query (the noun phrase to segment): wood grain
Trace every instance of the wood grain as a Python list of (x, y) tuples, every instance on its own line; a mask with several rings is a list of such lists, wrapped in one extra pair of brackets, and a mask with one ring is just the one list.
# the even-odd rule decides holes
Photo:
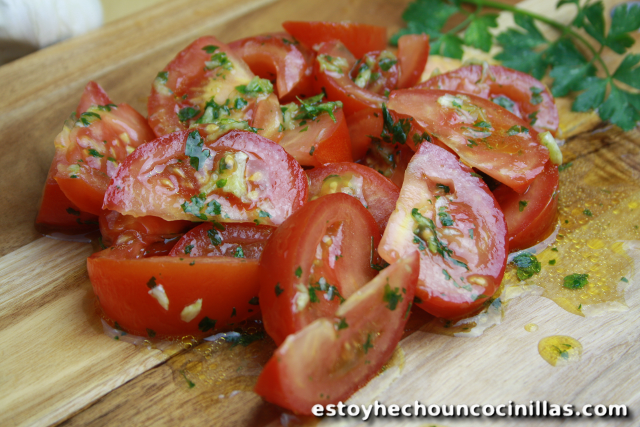
[[(310, 419), (298, 419), (263, 401), (251, 391), (260, 369), (275, 347), (270, 340), (232, 348), (224, 343), (205, 343), (187, 351), (180, 344), (153, 351), (116, 341), (104, 335), (85, 268), (88, 245), (41, 238), (33, 229), (37, 201), (54, 151), (51, 143), (68, 113), (75, 108), (83, 86), (90, 80), (97, 80), (116, 102), (127, 102), (144, 113), (152, 77), (183, 47), (202, 34), (214, 34), (225, 42), (262, 32), (278, 31), (283, 20), (350, 20), (388, 26), (390, 34), (402, 25), (400, 16), (409, 0), (369, 1), (176, 0), (163, 3), (145, 13), (112, 23), (96, 32), (51, 47), (0, 68), (0, 94), (0, 145), (6, 154), (0, 160), (0, 292), (0, 425), (15, 425), (279, 425), (283, 418), (294, 424), (315, 422)], [(478, 338), (457, 338), (420, 331), (403, 340), (394, 363), (350, 400), (355, 403), (381, 402), (400, 404), (418, 399), (425, 403), (503, 404), (511, 400), (523, 403), (537, 399), (565, 403), (626, 403), (637, 411), (640, 405), (640, 372), (637, 367), (640, 344), (640, 296), (636, 285), (628, 293), (629, 312), (584, 318), (568, 313), (546, 298), (531, 295), (510, 301), (504, 321)], [(601, 127), (594, 132), (569, 138), (563, 149), (566, 161), (575, 164), (561, 179), (567, 210), (587, 195), (595, 201), (600, 188), (611, 188), (626, 196), (596, 211), (593, 220), (566, 229), (569, 236), (589, 236), (603, 220), (613, 224), (606, 232), (609, 237), (631, 241), (629, 254), (640, 260), (640, 232), (630, 227), (640, 221), (629, 200), (640, 197), (640, 134)], [(585, 349), (582, 361), (568, 368), (551, 368), (537, 353), (538, 339), (553, 334), (568, 334), (581, 341)], [(560, 102), (568, 137), (599, 124), (592, 115), (569, 115), (570, 100)], [(424, 422), (452, 425), (540, 425), (540, 420), (475, 420), (429, 419)], [(555, 0), (527, 0), (523, 6), (562, 19), (570, 19), (555, 9)], [(569, 254), (572, 248), (570, 240), (558, 241), (559, 254)], [(526, 332), (522, 326), (532, 321), (540, 326), (537, 333)], [(597, 426), (616, 425), (616, 420), (599, 420)], [(545, 425), (560, 425), (565, 421), (544, 420)], [(341, 425), (353, 425), (356, 420), (336, 420)], [(580, 185), (581, 193), (565, 186)], [(398, 419), (399, 426), (411, 421)], [(637, 274), (628, 278), (637, 283)], [(621, 423), (632, 426), (633, 419)]]

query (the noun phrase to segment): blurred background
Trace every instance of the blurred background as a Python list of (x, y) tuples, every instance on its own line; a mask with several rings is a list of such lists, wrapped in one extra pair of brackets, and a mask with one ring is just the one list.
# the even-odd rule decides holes
[(149, 7), (164, 0), (0, 0), (0, 65), (12, 61), (46, 46), (100, 27), (106, 23), (116, 20)]

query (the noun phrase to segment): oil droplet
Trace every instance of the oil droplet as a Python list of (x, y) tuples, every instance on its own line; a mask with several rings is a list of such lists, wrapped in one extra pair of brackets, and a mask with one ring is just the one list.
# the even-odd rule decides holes
[(553, 366), (560, 367), (579, 361), (582, 354), (582, 346), (579, 341), (567, 336), (548, 336), (539, 341), (538, 348), (539, 353), (543, 359)]
[(630, 209), (634, 209), (638, 207), (639, 206), (638, 202), (633, 201), (633, 202), (628, 203), (629, 210)]
[(605, 247), (605, 242), (600, 239), (592, 239), (587, 242), (587, 244), (588, 246), (593, 249), (600, 249), (604, 247)]
[(527, 332), (536, 332), (538, 329), (538, 325), (537, 325), (533, 323), (529, 323), (525, 325), (524, 328)]

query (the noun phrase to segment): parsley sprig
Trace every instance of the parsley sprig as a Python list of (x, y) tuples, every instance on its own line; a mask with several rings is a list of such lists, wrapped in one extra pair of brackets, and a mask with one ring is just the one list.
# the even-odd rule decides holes
[[(553, 80), (551, 91), (555, 97), (578, 93), (571, 109), (580, 112), (596, 109), (602, 120), (607, 120), (626, 131), (635, 127), (640, 118), (640, 62), (640, 54), (626, 54), (618, 67), (612, 72), (601, 57), (605, 47), (622, 56), (635, 43), (630, 33), (640, 29), (640, 4), (619, 5), (613, 10), (610, 29), (606, 29), (602, 0), (589, 0), (582, 4), (577, 0), (559, 0), (555, 8), (575, 8), (576, 16), (568, 26), (544, 16), (492, 0), (414, 0), (402, 14), (407, 26), (392, 37), (391, 41), (394, 45), (401, 35), (425, 33), (431, 36), (431, 52), (444, 56), (461, 59), (465, 45), (488, 52), (496, 41), (503, 50), (495, 56), (504, 66), (528, 73), (539, 79), (548, 74)], [(483, 6), (513, 13), (516, 27), (507, 29), (494, 37), (489, 29), (497, 27), (497, 14), (481, 14)], [(547, 40), (538, 28), (535, 22), (543, 22), (559, 31), (559, 37), (554, 40)], [(442, 29), (449, 19), (457, 12), (466, 15), (464, 21), (447, 32)], [(474, 12), (469, 12), (463, 8), (463, 3), (478, 6)], [(589, 36), (583, 36), (579, 30), (584, 30)]]

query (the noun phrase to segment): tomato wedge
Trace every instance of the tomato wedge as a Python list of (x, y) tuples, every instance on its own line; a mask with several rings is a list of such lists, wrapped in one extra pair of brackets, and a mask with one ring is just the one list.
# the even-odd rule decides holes
[(401, 114), (409, 115), (415, 119), (413, 123), (451, 148), (465, 164), (472, 166), (521, 193), (528, 187), (536, 176), (541, 172), (549, 158), (549, 150), (538, 142), (537, 134), (526, 122), (490, 101), (476, 96), (452, 91), (417, 89), (405, 89), (392, 92), (387, 108)]
[[(100, 214), (104, 195), (110, 180), (115, 174), (121, 162), (142, 143), (153, 139), (154, 135), (145, 118), (128, 105), (109, 103), (105, 105), (92, 105), (77, 117), (73, 116), (65, 122), (63, 129), (55, 140), (56, 153), (54, 161), (56, 165), (57, 171), (54, 177), (66, 197), (82, 211), (98, 215)], [(80, 110), (95, 101), (103, 102), (106, 94), (96, 83), (90, 82), (87, 86), (78, 109)]]
[(531, 185), (523, 194), (519, 194), (504, 185), (494, 189), (493, 193), (505, 216), (507, 224), (509, 247), (510, 251), (514, 251), (528, 248), (543, 240), (553, 230), (557, 213), (559, 180), (558, 167), (549, 161), (542, 173), (536, 177)]
[(392, 354), (400, 339), (411, 307), (419, 268), (419, 258), (415, 251), (384, 270), (370, 282), (361, 288), (341, 305), (333, 316), (316, 320), (297, 333), (288, 337), (265, 366), (255, 386), (255, 391), (266, 400), (301, 414), (310, 414), (315, 403), (324, 405), (346, 400), (350, 395), (376, 375)]
[(124, 244), (125, 242), (119, 238), (124, 234), (133, 231), (143, 236), (152, 236), (162, 240), (168, 240), (181, 237), (185, 232), (194, 227), (195, 224), (189, 221), (167, 221), (161, 218), (151, 216), (135, 217), (127, 215), (123, 215), (117, 212), (104, 210), (99, 218), (100, 227), (103, 243), (108, 246)]
[(157, 136), (161, 136), (193, 127), (197, 127), (216, 137), (232, 129), (243, 129), (248, 130), (252, 127), (265, 137), (275, 140), (279, 140), (280, 108), (271, 106), (262, 109), (261, 114), (256, 113), (260, 105), (265, 102), (278, 105), (277, 97), (272, 95), (273, 87), (269, 81), (260, 79), (252, 73), (248, 66), (228, 46), (211, 36), (207, 36), (198, 39), (178, 54), (155, 79), (148, 102), (149, 123)]
[(278, 225), (306, 201), (308, 188), (307, 179), (298, 163), (277, 144), (254, 133), (235, 130), (214, 141), (205, 140), (199, 130), (178, 132), (159, 138), (144, 145), (127, 158), (112, 181), (105, 197), (104, 208), (135, 216), (156, 216), (169, 221), (178, 220), (227, 222), (253, 222), (270, 225)]
[(380, 237), (380, 230), (374, 219), (358, 200), (345, 194), (332, 194), (307, 203), (290, 217), (275, 231), (265, 247), (260, 264), (260, 298), (266, 332), (279, 344), (289, 335), (299, 330), (319, 317), (332, 316), (342, 301), (375, 276), (377, 272), (372, 266), (371, 251), (376, 247)]
[(368, 167), (354, 163), (334, 163), (323, 167), (315, 168), (306, 172), (310, 182), (309, 189), (309, 197), (311, 201), (320, 197), (338, 192), (350, 195), (359, 200), (369, 211), (378, 224), (381, 231), (385, 228), (390, 215), (394, 209), (400, 191), (399, 187), (379, 173)]
[(350, 79), (359, 87), (382, 96), (388, 95), (390, 91), (397, 88), (400, 70), (399, 69), (397, 57), (389, 50), (369, 52), (356, 62), (350, 73)]
[(274, 230), (273, 227), (244, 223), (228, 223), (220, 229), (210, 223), (205, 223), (196, 227), (184, 235), (181, 240), (176, 243), (169, 255), (186, 257), (223, 256), (248, 259), (259, 259), (268, 239)]
[(419, 248), (421, 261), (419, 282), (416, 291), (416, 304), (428, 312), (438, 317), (457, 318), (470, 314), (490, 298), (501, 283), (507, 259), (506, 223), (499, 206), (484, 182), (452, 154), (441, 148), (429, 143), (423, 143), (409, 164), (395, 210), (392, 214), (378, 249), (381, 256), (388, 262), (392, 263)]
[(424, 34), (419, 35), (405, 35), (399, 38), (398, 43), (398, 62), (400, 73), (398, 81), (398, 88), (400, 89), (412, 87), (418, 83), (426, 66), (430, 50), (429, 36)]
[(126, 244), (93, 254), (87, 261), (88, 274), (105, 316), (116, 324), (117, 328), (136, 335), (163, 338), (174, 338), (189, 335), (197, 338), (207, 336), (245, 319), (258, 312), (258, 260), (227, 257), (201, 257), (197, 258), (165, 256), (136, 259), (127, 259), (130, 255)]
[(415, 88), (453, 90), (468, 93), (490, 100), (508, 110), (515, 115), (525, 120), (535, 129), (539, 132), (549, 131), (556, 135), (559, 123), (559, 116), (553, 97), (545, 85), (530, 75), (519, 71), (496, 65), (487, 66), (475, 65), (469, 65), (431, 78)]
[(340, 41), (358, 58), (364, 56), (367, 52), (384, 50), (387, 45), (387, 31), (385, 27), (376, 26), (358, 23), (344, 22), (333, 22), (313, 21), (309, 22), (301, 21), (285, 21), (282, 25), (285, 30), (294, 37), (310, 48), (321, 43), (336, 40)]
[(357, 85), (349, 76), (356, 63), (356, 58), (340, 41), (334, 40), (322, 44), (319, 49), (314, 66), (314, 73), (316, 77), (316, 91), (324, 90), (330, 100), (342, 101), (346, 117), (367, 107), (380, 107), (387, 98)]
[(282, 106), (285, 128), (280, 145), (303, 166), (319, 166), (329, 163), (352, 161), (350, 137), (343, 111), (339, 102), (331, 102), (321, 103), (323, 95), (321, 94), (302, 101), (298, 104), (292, 103)]
[(314, 53), (301, 44), (287, 33), (274, 33), (246, 38), (233, 42), (228, 45), (236, 55), (247, 63), (253, 73), (265, 79), (276, 80), (277, 93), (280, 100), (291, 101), (297, 96), (310, 95), (312, 88), (313, 63)]

